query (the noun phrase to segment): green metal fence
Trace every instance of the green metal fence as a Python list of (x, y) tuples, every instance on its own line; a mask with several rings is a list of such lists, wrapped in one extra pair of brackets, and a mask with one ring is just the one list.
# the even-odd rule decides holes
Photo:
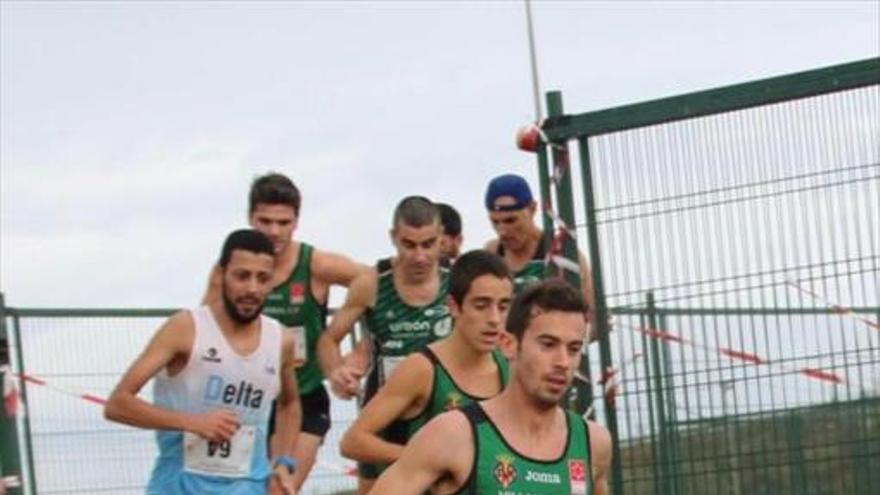
[[(538, 153), (544, 199), (554, 194), (562, 220), (577, 228), (577, 241), (587, 248), (593, 271), (601, 350), (592, 357), (593, 373), (614, 363), (621, 371), (623, 391), (616, 404), (598, 407), (598, 419), (608, 425), (616, 441), (613, 480), (614, 494), (781, 494), (872, 494), (880, 492), (880, 289), (880, 58), (620, 108), (574, 115), (563, 115), (561, 94), (548, 95), (550, 117), (543, 127), (553, 146)], [(14, 350), (14, 369), (38, 376), (66, 391), (22, 385), (29, 413), (19, 420), (31, 493), (141, 493), (154, 454), (151, 434), (105, 422), (95, 405), (64, 393), (105, 395), (169, 310), (31, 310), (0, 307)], [(305, 493), (331, 493), (351, 487), (351, 480), (338, 472), (335, 453), (338, 437), (356, 412), (338, 408), (317, 470)], [(581, 167), (569, 167), (567, 143), (575, 141)], [(578, 207), (585, 213), (582, 224), (574, 220)], [(614, 315), (614, 331), (608, 329), (609, 307)], [(570, 257), (575, 244), (567, 242), (563, 249)], [(562, 179), (550, 189), (550, 177)]]
[[(615, 438), (613, 494), (780, 493), (807, 494), (880, 493), (880, 289), (880, 58), (595, 112), (564, 115), (559, 92), (546, 95), (550, 117), (541, 125), (550, 144), (538, 152), (542, 180), (561, 177), (581, 187), (577, 191), (553, 190), (558, 212), (584, 211), (583, 221), (559, 215), (576, 230), (577, 243), (586, 246), (592, 264), (601, 349), (593, 358), (593, 374), (612, 364), (622, 369), (623, 392), (615, 407), (606, 402), (598, 414)], [(569, 143), (574, 143), (581, 167), (569, 166)], [(613, 332), (605, 322), (612, 306)]]
[[(31, 309), (6, 307), (1, 309), (8, 327), (14, 371), (45, 381), (45, 386), (18, 380), (20, 390), (27, 407), (17, 417), (21, 440), (20, 456), (28, 489), (20, 493), (47, 495), (52, 494), (143, 494), (156, 454), (154, 433), (109, 422), (103, 419), (101, 406), (77, 396), (87, 394), (101, 398), (107, 397), (123, 372), (143, 349), (149, 339), (165, 318), (175, 310), (168, 309)], [(334, 400), (332, 406), (333, 426), (319, 455), (319, 461), (303, 490), (303, 495), (349, 493), (356, 480), (345, 472), (354, 465), (340, 459), (337, 453), (340, 436), (356, 416), (354, 403)], [(152, 387), (149, 383), (140, 394), (150, 401)], [(13, 445), (3, 445), (3, 450), (12, 449)]]

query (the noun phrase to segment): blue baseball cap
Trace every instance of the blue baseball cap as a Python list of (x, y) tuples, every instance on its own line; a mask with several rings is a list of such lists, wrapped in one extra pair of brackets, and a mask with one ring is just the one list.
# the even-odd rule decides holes
[[(527, 182), (523, 177), (513, 174), (505, 174), (495, 177), (490, 181), (485, 194), (485, 205), (488, 211), (507, 211), (520, 210), (530, 205), (533, 201), (531, 190)], [(503, 197), (511, 197), (516, 201), (512, 204), (496, 204), (497, 200)]]

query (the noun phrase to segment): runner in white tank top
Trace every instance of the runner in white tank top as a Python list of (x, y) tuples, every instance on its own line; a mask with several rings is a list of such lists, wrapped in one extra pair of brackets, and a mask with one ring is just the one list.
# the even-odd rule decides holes
[[(122, 379), (108, 401), (104, 414), (109, 419), (144, 428), (156, 429), (159, 453), (147, 490), (149, 494), (238, 494), (294, 493), (291, 476), (295, 465), (290, 456), (301, 419), (294, 369), (294, 341), (292, 333), (272, 319), (259, 315), (270, 288), (274, 261), (271, 240), (251, 229), (231, 233), (224, 245), (219, 264), (223, 273), (223, 298), (215, 303), (175, 314), (165, 323)], [(277, 398), (276, 433), (271, 443), (272, 453), (267, 452), (268, 421), (272, 400)], [(136, 395), (146, 382), (155, 376), (153, 405), (140, 399)]]

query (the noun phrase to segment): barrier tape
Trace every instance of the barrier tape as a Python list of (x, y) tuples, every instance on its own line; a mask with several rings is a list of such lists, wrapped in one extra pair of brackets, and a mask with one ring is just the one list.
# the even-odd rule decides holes
[(16, 475), (7, 476), (0, 478), (0, 487), (7, 488), (15, 488), (22, 487), (22, 485), (20, 477)]
[(880, 330), (880, 323), (861, 316), (857, 314), (851, 309), (833, 302), (813, 291), (805, 288), (791, 279), (786, 281), (786, 284), (822, 303), (838, 314), (849, 317), (876, 330)]
[(102, 406), (106, 404), (106, 399), (90, 394), (85, 394), (73, 391), (69, 389), (57, 386), (49, 383), (39, 378), (29, 375), (11, 372), (11, 374), (20, 378), (29, 383), (44, 387), (64, 395), (66, 395), (84, 400)]
[[(599, 379), (594, 381), (580, 373), (580, 371), (575, 371), (574, 378), (583, 383), (603, 386), (603, 395), (609, 396), (609, 401), (613, 406), (620, 388), (617, 379), (622, 373), (626, 369), (634, 362), (643, 356), (641, 352), (636, 352), (629, 358), (623, 361), (619, 367), (614, 368), (603, 371)], [(589, 417), (594, 411), (594, 405), (591, 404), (583, 414), (582, 417)], [(600, 400), (602, 396), (593, 397), (594, 401)]]
[[(771, 360), (750, 352), (724, 347), (713, 346), (691, 340), (672, 333), (668, 331), (655, 329), (648, 327), (637, 327), (626, 325), (622, 325), (658, 340), (662, 340), (700, 349), (710, 353), (719, 354), (728, 358), (755, 365), (774, 367), (792, 373), (796, 373), (811, 379), (834, 385), (856, 386), (835, 373), (817, 368), (791, 366)], [(860, 391), (864, 391), (862, 387), (857, 387)]]

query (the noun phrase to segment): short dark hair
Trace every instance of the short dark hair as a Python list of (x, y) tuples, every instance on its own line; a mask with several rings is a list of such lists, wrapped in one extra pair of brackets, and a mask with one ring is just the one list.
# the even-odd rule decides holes
[(299, 215), (301, 203), (301, 196), (299, 190), (289, 177), (279, 173), (271, 172), (256, 178), (252, 183), (249, 195), (249, 213), (253, 213), (258, 204), (279, 204), (289, 206), (293, 208), (295, 214)]
[(223, 268), (227, 266), (232, 256), (233, 250), (243, 250), (258, 254), (267, 254), (273, 257), (275, 256), (273, 243), (265, 234), (253, 229), (241, 229), (232, 232), (228, 235), (222, 247), (218, 265)]
[(455, 208), (448, 204), (439, 202), (435, 204), (439, 212), (440, 219), (445, 235), (454, 236), (460, 235), (462, 230), (462, 221), (459, 213)]
[(511, 304), (507, 316), (506, 327), (507, 331), (514, 335), (518, 341), (521, 341), (525, 331), (535, 316), (534, 309), (536, 307), (545, 312), (556, 311), (586, 314), (589, 308), (583, 297), (580, 290), (561, 279), (554, 278), (541, 281), (529, 286), (518, 295)]
[(392, 228), (396, 229), (401, 223), (411, 227), (421, 227), (433, 224), (439, 222), (439, 213), (437, 208), (434, 203), (424, 196), (407, 196), (400, 201), (395, 208), (392, 222)]
[(512, 280), (510, 272), (503, 259), (494, 253), (480, 249), (469, 251), (457, 259), (451, 268), (448, 293), (458, 305), (461, 305), (474, 280), (483, 275), (493, 275), (498, 278)]

